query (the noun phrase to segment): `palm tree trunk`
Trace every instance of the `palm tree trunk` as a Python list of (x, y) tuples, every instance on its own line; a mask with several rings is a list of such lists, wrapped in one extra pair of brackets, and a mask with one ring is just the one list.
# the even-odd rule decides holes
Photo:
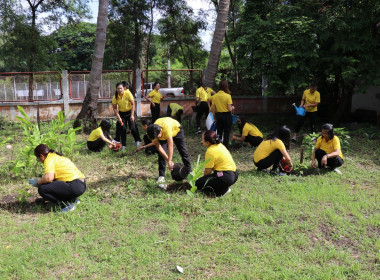
[(215, 28), (214, 34), (211, 47), (210, 54), (208, 62), (207, 67), (204, 74), (204, 82), (206, 86), (213, 87), (214, 82), (217, 71), (222, 48), (228, 14), (230, 1), (228, 0), (219, 0), (218, 11)]
[(101, 83), (101, 79), (105, 46), (106, 40), (106, 32), (108, 21), (108, 12), (109, 0), (99, 0), (99, 8), (97, 22), (97, 26), (93, 59), (92, 64), (89, 81), (89, 85), (87, 89), (86, 96), (83, 103), (82, 108), (75, 121), (74, 127), (80, 126), (80, 119), (87, 119), (91, 124), (91, 129), (95, 128), (96, 124), (97, 110), (97, 104)]

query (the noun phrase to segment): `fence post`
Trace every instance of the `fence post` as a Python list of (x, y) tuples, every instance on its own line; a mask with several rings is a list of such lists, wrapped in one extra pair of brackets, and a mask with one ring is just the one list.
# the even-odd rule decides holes
[(141, 102), (141, 98), (142, 94), (141, 89), (141, 69), (137, 69), (135, 70), (136, 84), (136, 113), (138, 117), (141, 117), (142, 113)]
[(69, 111), (69, 87), (68, 76), (68, 72), (67, 70), (63, 70), (62, 73), (62, 89), (64, 108), (64, 113), (66, 117), (68, 117)]

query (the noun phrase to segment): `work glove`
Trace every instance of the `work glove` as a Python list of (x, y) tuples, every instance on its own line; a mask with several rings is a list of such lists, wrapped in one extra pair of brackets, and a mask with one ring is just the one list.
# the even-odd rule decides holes
[(28, 180), (29, 184), (30, 184), (35, 187), (38, 187), (38, 179), (37, 178), (33, 178)]

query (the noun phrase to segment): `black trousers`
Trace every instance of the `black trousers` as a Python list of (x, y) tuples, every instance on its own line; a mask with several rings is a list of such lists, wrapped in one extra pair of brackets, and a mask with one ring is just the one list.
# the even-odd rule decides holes
[[(156, 146), (153, 146), (145, 148), (145, 152), (148, 156), (149, 155), (153, 154), (158, 153), (157, 147)], [(143, 137), (144, 145), (148, 145), (148, 144), (152, 143), (152, 142), (146, 134)]]
[[(101, 152), (105, 146), (106, 145), (106, 141), (105, 143), (100, 137), (97, 140), (93, 141), (87, 141), (87, 146), (90, 151), (97, 152)], [(111, 138), (108, 137), (109, 141)], [(105, 137), (107, 138), (106, 135)]]
[(43, 198), (48, 201), (67, 204), (67, 203), (74, 202), (76, 198), (82, 195), (85, 191), (86, 187), (86, 182), (79, 180), (81, 179), (77, 179), (69, 182), (59, 181), (52, 181), (51, 183), (40, 185), (38, 188), (38, 192), (41, 196)]
[[(116, 133), (115, 140), (119, 142), (120, 142), (120, 137), (121, 139), (122, 146), (126, 146), (127, 133), (127, 129), (126, 125), (128, 124), (129, 127), (131, 131), (133, 137), (135, 141), (140, 141), (141, 143), (141, 140), (136, 122), (132, 122), (130, 119), (131, 115), (131, 111), (123, 112), (119, 112), (119, 114), (125, 126), (121, 126), (119, 122), (116, 123)], [(135, 113), (135, 120), (137, 116), (135, 111)]]
[(315, 112), (306, 112), (306, 113), (303, 117), (299, 117), (298, 122), (295, 129), (295, 133), (298, 133), (303, 125), (305, 120), (308, 119), (309, 119), (310, 123), (310, 127), (311, 133), (312, 133), (316, 132), (315, 128), (315, 124), (317, 115), (317, 111)]
[[(332, 167), (330, 168), (334, 169), (341, 166), (344, 162), (339, 156), (335, 156), (337, 157), (328, 158), (327, 161), (327, 166)], [(315, 158), (317, 159), (318, 163), (318, 168), (320, 168), (322, 167), (321, 162), (323, 156), (327, 154), (326, 153), (324, 150), (320, 149), (316, 149), (315, 154)]]
[[(183, 129), (181, 128), (177, 135), (173, 137), (173, 141), (176, 146), (179, 153), (182, 159), (183, 164), (187, 171), (186, 176), (192, 171), (190, 159), (186, 146), (185, 138)], [(159, 176), (165, 176), (166, 166), (166, 160), (163, 158), (159, 152), (158, 154)], [(159, 141), (163, 149), (167, 152), (167, 141), (165, 140), (163, 141)]]
[(205, 193), (210, 195), (221, 196), (225, 194), (228, 190), (230, 186), (231, 186), (237, 181), (238, 177), (238, 171), (214, 171), (212, 174), (203, 176), (196, 181), (196, 185), (199, 190)]
[(258, 136), (247, 135), (244, 140), (244, 142), (249, 142), (252, 147), (257, 147), (263, 140), (263, 138)]
[(203, 115), (204, 113), (206, 116), (207, 117), (209, 113), (209, 110), (208, 103), (204, 101), (203, 101), (201, 102), (200, 102), (199, 106), (197, 106), (196, 122), (197, 128), (200, 128), (200, 122)]
[[(170, 107), (170, 105), (168, 105), (167, 108), (167, 117), (170, 117), (176, 120), (180, 123), (181, 123), (181, 116), (180, 114), (174, 114), (176, 115), (172, 116), (172, 111)], [(176, 112), (178, 113), (178, 111)]]
[(216, 120), (217, 134), (218, 134), (220, 140), (223, 136), (223, 142), (224, 146), (228, 148), (229, 143), (229, 139), (232, 126), (232, 116), (231, 112), (225, 112), (221, 113), (216, 113)]
[(258, 168), (259, 170), (266, 169), (273, 165), (272, 170), (277, 170), (279, 166), (279, 164), (283, 156), (280, 150), (278, 149), (277, 149), (270, 154), (270, 155), (265, 158), (260, 160), (260, 161), (254, 163)]
[(158, 103), (153, 103), (155, 104), (154, 108), (152, 104), (150, 106), (152, 117), (152, 123), (154, 123), (159, 117), (160, 119), (160, 104)]

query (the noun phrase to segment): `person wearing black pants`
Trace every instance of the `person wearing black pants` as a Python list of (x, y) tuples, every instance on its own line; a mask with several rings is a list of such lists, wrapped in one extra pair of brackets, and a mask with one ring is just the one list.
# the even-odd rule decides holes
[(219, 90), (212, 98), (212, 105), (211, 109), (214, 115), (214, 118), (216, 121), (217, 132), (219, 136), (219, 140), (223, 138), (223, 142), (224, 146), (228, 148), (229, 142), (229, 138), (232, 126), (232, 116), (231, 112), (233, 109), (232, 100), (228, 86), (228, 82), (226, 80), (222, 80), (219, 84)]
[(230, 153), (224, 145), (219, 142), (219, 139), (215, 131), (208, 130), (202, 134), (202, 144), (207, 148), (205, 156), (205, 167), (204, 176), (198, 179), (195, 184), (198, 190), (209, 195), (214, 195), (218, 197), (223, 195), (232, 190), (229, 188), (238, 180), (238, 171), (236, 170), (236, 166)]
[(87, 143), (87, 146), (90, 151), (97, 152), (101, 152), (106, 144), (107, 143), (113, 146), (115, 146), (115, 142), (113, 141), (111, 136), (110, 133), (111, 123), (107, 119), (101, 121), (100, 125), (97, 129), (93, 130), (89, 136)]
[(263, 140), (263, 135), (259, 129), (254, 125), (251, 123), (247, 122), (245, 117), (244, 116), (240, 116), (237, 120), (237, 124), (240, 131), (240, 135), (233, 133), (232, 141), (235, 140), (242, 142), (247, 142), (249, 146), (253, 147), (257, 147)]
[[(116, 133), (115, 140), (118, 141), (121, 139), (122, 146), (126, 147), (126, 143), (127, 135), (126, 136), (127, 129), (127, 124), (131, 131), (131, 133), (135, 141), (137, 147), (139, 147), (141, 143), (141, 140), (136, 122), (131, 120), (131, 111), (125, 112), (123, 112), (119, 111), (118, 113), (122, 122), (122, 124), (119, 122), (116, 123)], [(137, 116), (135, 112), (134, 115), (134, 121), (137, 117)]]
[[(156, 147), (152, 142), (146, 133), (143, 137), (144, 145), (142, 145), (139, 147), (138, 147), (136, 151), (141, 151), (139, 150), (145, 149), (145, 153), (148, 155), (155, 154), (157, 153), (158, 155), (158, 151)], [(150, 124), (151, 126), (151, 121), (147, 119), (142, 119), (141, 122), (142, 127), (144, 131), (148, 131), (147, 130)]]
[(201, 133), (200, 124), (202, 116), (205, 115), (207, 117), (209, 113), (209, 107), (207, 101), (201, 101), (197, 107), (197, 111), (196, 120), (197, 130), (196, 134), (197, 134)]
[(316, 131), (315, 126), (317, 115), (317, 111), (313, 112), (306, 112), (304, 116), (298, 116), (299, 119), (295, 128), (295, 135), (299, 132), (305, 121), (305, 120), (309, 119), (309, 124), (311, 133), (317, 132)]
[(61, 154), (51, 149), (47, 145), (41, 144), (35, 148), (34, 153), (38, 161), (44, 164), (44, 174), (42, 178), (38, 179), (34, 178), (29, 180), (30, 184), (38, 188), (38, 191), (42, 198), (49, 201), (57, 203), (62, 207), (61, 212), (67, 212), (75, 209), (75, 204), (79, 203), (78, 197), (84, 193), (86, 189), (85, 176), (74, 164), (71, 160), (65, 157)]
[(159, 176), (156, 183), (163, 183), (165, 180), (165, 173), (166, 165), (165, 161), (167, 162), (170, 173), (173, 169), (174, 164), (172, 160), (173, 156), (174, 144), (175, 144), (181, 156), (183, 164), (186, 169), (186, 175), (192, 171), (191, 166), (190, 158), (187, 150), (185, 141), (184, 132), (179, 122), (169, 117), (167, 117), (158, 119), (155, 123), (150, 125), (147, 130), (148, 137), (149, 137), (157, 148), (159, 155), (158, 161), (159, 165)]
[(160, 119), (160, 104), (164, 97), (163, 97), (159, 91), (160, 87), (160, 84), (157, 82), (156, 81), (153, 85), (153, 89), (149, 94), (144, 97), (151, 103), (150, 106), (152, 117), (152, 123), (154, 123), (159, 117)]

